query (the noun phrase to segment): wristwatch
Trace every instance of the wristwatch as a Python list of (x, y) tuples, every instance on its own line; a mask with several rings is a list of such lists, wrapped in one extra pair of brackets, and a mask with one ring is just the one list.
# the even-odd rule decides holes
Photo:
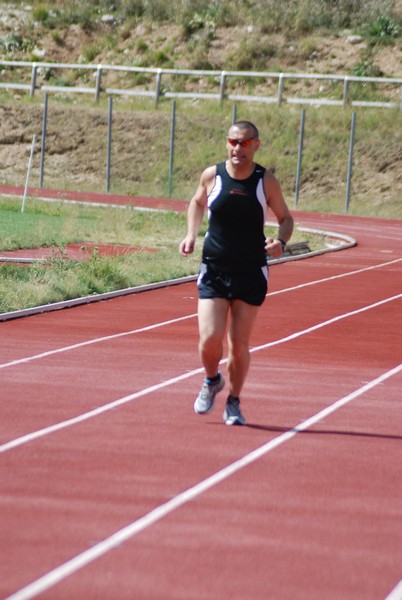
[(279, 238), (278, 237), (278, 241), (281, 243), (282, 251), (283, 252), (285, 250), (286, 246), (286, 242), (283, 240)]

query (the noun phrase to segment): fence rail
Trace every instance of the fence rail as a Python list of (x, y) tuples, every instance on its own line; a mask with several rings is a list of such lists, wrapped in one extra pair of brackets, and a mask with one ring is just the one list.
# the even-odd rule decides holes
[[(32, 98), (36, 91), (93, 94), (95, 101), (99, 100), (101, 94), (152, 97), (157, 105), (161, 98), (183, 98), (215, 100), (221, 103), (225, 100), (273, 103), (280, 105), (284, 103), (295, 104), (365, 107), (396, 108), (402, 109), (402, 78), (361, 77), (340, 75), (264, 72), (185, 70), (123, 66), (113, 65), (73, 64), (42, 62), (14, 61), (0, 61), (0, 73), (10, 68), (30, 69), (30, 83), (22, 83), (10, 81), (0, 81), (0, 88), (26, 90)], [(288, 97), (285, 93), (285, 83), (297, 80), (336, 83), (343, 85), (342, 99), (321, 97), (312, 98)], [(92, 87), (38, 84), (38, 75), (44, 69), (88, 70), (92, 72), (96, 84)], [(105, 73), (116, 71), (134, 74), (154, 75), (154, 89), (130, 89), (102, 87), (102, 79)], [(174, 91), (164, 90), (162, 86), (162, 78), (171, 75), (179, 77), (191, 77), (204, 78), (208, 81), (212, 78), (219, 87), (219, 92)], [(257, 79), (269, 82), (276, 81), (276, 94), (272, 96), (230, 93), (227, 88), (229, 78)], [(351, 99), (351, 84), (367, 84), (369, 83), (393, 89), (396, 100), (390, 101), (372, 101)]]

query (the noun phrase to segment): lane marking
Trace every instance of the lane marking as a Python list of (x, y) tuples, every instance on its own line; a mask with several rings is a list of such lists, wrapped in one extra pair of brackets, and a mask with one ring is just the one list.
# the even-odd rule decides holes
[[(197, 317), (196, 313), (158, 323), (141, 328), (125, 332), (110, 335), (81, 342), (60, 348), (44, 352), (34, 355), (0, 364), (0, 369), (11, 367), (37, 360), (72, 350), (80, 348), (134, 334), (140, 333), (175, 323), (181, 321)], [(299, 289), (353, 275), (391, 265), (402, 261), (402, 258), (341, 274), (301, 284), (273, 292), (269, 293), (267, 297), (289, 292)]]
[(310, 333), (333, 323), (378, 307), (392, 301), (402, 298), (402, 293), (382, 300), (370, 305), (333, 317), (330, 319), (312, 326), (304, 330), (299, 331), (273, 342), (269, 342), (265, 344), (251, 348), (249, 352), (256, 352), (260, 350), (268, 348), (279, 343), (283, 343), (297, 338), (307, 333)]
[[(44, 428), (30, 433), (0, 445), (0, 454), (23, 445), (41, 437), (77, 424), (144, 396), (189, 378), (204, 371), (203, 367), (201, 367), (187, 372), (154, 385), (129, 395), (80, 415)], [(250, 353), (261, 351), (287, 342), (342, 320), (378, 307), (398, 299), (402, 298), (402, 293), (395, 296), (335, 317), (294, 333), (287, 336), (250, 349)], [(227, 364), (227, 358), (223, 358), (220, 364)]]
[(385, 600), (402, 600), (402, 580), (399, 581), (399, 582), (393, 590), (386, 596)]
[(64, 429), (82, 422), (114, 409), (127, 403), (164, 388), (203, 372), (203, 368), (199, 368), (190, 371), (176, 377), (174, 377), (126, 396), (104, 405), (98, 407), (90, 411), (77, 416), (33, 432), (10, 441), (4, 444), (0, 445), (0, 454), (12, 449), (23, 445), (34, 440), (57, 431)]
[(267, 297), (299, 289), (304, 287), (308, 287), (314, 285), (318, 283), (324, 283), (329, 281), (338, 279), (358, 274), (391, 265), (402, 261), (402, 257), (391, 261), (368, 267), (363, 268), (329, 277), (323, 279), (305, 283), (301, 284), (288, 288), (274, 292), (269, 293)]
[(80, 348), (94, 344), (112, 340), (135, 334), (144, 332), (162, 327), (192, 318), (197, 317), (196, 313), (157, 323), (137, 329), (110, 335), (104, 336), (56, 349), (29, 356), (21, 359), (17, 359), (6, 363), (0, 364), (0, 369), (25, 363), (57, 354)]
[[(307, 419), (295, 427), (273, 439), (190, 488), (179, 494), (170, 500), (154, 509), (139, 519), (131, 523), (95, 545), (54, 569), (10, 596), (5, 600), (28, 600), (46, 591), (55, 585), (122, 544), (184, 505), (225, 480), (242, 469), (294, 438), (297, 434), (306, 430), (360, 396), (402, 371), (402, 362), (399, 365), (386, 372)], [(391, 600), (396, 600), (399, 596), (391, 596)]]

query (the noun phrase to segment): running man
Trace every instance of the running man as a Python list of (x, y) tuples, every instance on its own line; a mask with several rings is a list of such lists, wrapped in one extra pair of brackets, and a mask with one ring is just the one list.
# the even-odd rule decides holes
[[(198, 290), (199, 355), (206, 375), (200, 392), (195, 401), (194, 409), (197, 414), (208, 414), (214, 407), (216, 394), (224, 388), (225, 381), (218, 368), (223, 354), (223, 342), (227, 329), (228, 351), (227, 367), (229, 391), (223, 416), (226, 425), (244, 425), (246, 421), (240, 409), (240, 396), (250, 364), (249, 342), (258, 311), (265, 299), (268, 287), (267, 254), (275, 258), (281, 256), (293, 230), (293, 219), (286, 204), (278, 181), (271, 173), (254, 161), (254, 156), (260, 146), (259, 132), (256, 126), (248, 121), (237, 121), (230, 127), (226, 144), (227, 161), (208, 167), (202, 173), (198, 187), (189, 204), (187, 216), (187, 233), (180, 245), (180, 253), (185, 256), (193, 252), (197, 235), (203, 220), (205, 210), (208, 210), (208, 227), (202, 251), (202, 261), (197, 282)], [(264, 227), (268, 205), (273, 212), (279, 225), (278, 238), (265, 238)]]

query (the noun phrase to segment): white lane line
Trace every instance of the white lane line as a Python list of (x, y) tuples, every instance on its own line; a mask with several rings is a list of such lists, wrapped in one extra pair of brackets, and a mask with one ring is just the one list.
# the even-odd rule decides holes
[(64, 347), (44, 352), (19, 359), (14, 360), (6, 363), (0, 364), (0, 369), (25, 363), (35, 360), (48, 357), (57, 354), (80, 348), (94, 344), (144, 332), (169, 325), (185, 320), (196, 317), (196, 313), (184, 316), (132, 330), (89, 340)]
[[(347, 404), (397, 374), (402, 370), (402, 362), (399, 365), (379, 376), (353, 392), (335, 402), (304, 421), (300, 424), (263, 445), (190, 488), (179, 494), (167, 502), (152, 510), (142, 517), (116, 532), (107, 538), (71, 559), (10, 596), (5, 600), (28, 600), (47, 590), (125, 542), (187, 503), (195, 499), (206, 491), (222, 482), (234, 474), (290, 440), (299, 433), (306, 430)], [(396, 600), (397, 596), (391, 598)]]
[(98, 407), (90, 411), (77, 416), (36, 431), (30, 433), (10, 441), (4, 444), (0, 445), (0, 454), (44, 436), (80, 423), (104, 413), (144, 396), (161, 389), (175, 384), (192, 376), (203, 372), (203, 368), (199, 368), (175, 377), (165, 380), (160, 383), (154, 385), (116, 400), (110, 403)]
[(268, 296), (276, 295), (314, 285), (318, 283), (322, 283), (350, 276), (377, 269), (397, 263), (402, 261), (402, 257), (394, 260), (376, 265), (368, 267), (366, 267), (356, 270), (328, 277), (324, 279), (314, 281), (301, 284), (288, 288), (269, 293)]
[[(110, 340), (147, 331), (175, 323), (184, 320), (194, 318), (198, 315), (191, 314), (185, 316), (133, 330), (81, 342), (68, 346), (44, 352), (8, 362), (0, 364), (0, 370), (8, 367), (15, 366), (61, 353)], [(309, 282), (267, 294), (271, 296), (285, 293), (299, 289), (353, 275), (391, 265), (402, 261), (402, 258), (395, 260), (337, 275)]]
[[(164, 381), (124, 397), (72, 418), (30, 433), (0, 445), (0, 454), (30, 442), (34, 440), (54, 432), (77, 424), (111, 410), (117, 407), (164, 388), (203, 372), (202, 367)], [(402, 298), (402, 294), (398, 295), (332, 318), (305, 329), (262, 345), (250, 348), (250, 352), (255, 352), (267, 349), (277, 345), (282, 344), (342, 320), (378, 307), (398, 299)], [(221, 360), (222, 365), (227, 362), (227, 358)]]
[(385, 600), (402, 600), (402, 579), (391, 592), (386, 596)]
[(249, 352), (256, 352), (260, 350), (266, 349), (272, 346), (295, 339), (307, 333), (310, 333), (344, 319), (362, 313), (393, 301), (402, 298), (402, 293), (397, 295), (393, 296), (364, 307), (339, 315), (321, 323), (319, 323), (304, 330), (299, 331), (273, 342), (269, 342), (265, 344), (251, 348)]

